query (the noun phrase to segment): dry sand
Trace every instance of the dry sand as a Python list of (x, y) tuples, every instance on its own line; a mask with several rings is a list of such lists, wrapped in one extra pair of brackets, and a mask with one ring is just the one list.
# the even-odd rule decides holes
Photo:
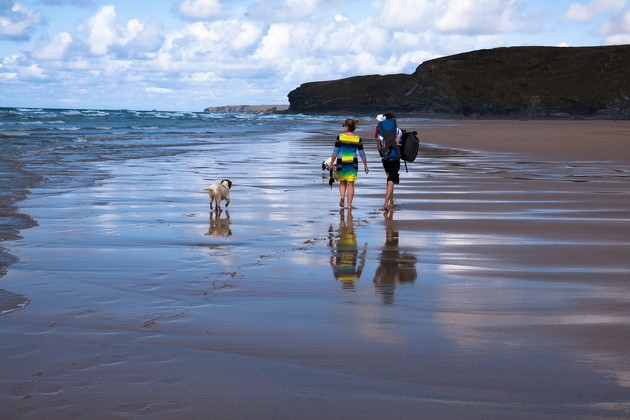
[[(0, 418), (461, 418), (560, 419), (629, 418), (630, 410), (630, 123), (607, 121), (435, 121), (401, 123), (419, 128), (423, 143), (420, 160), (410, 165), (396, 191), (397, 209), (384, 215), (379, 209), (384, 195), (383, 173), (371, 143), (371, 129), (360, 132), (367, 140), (371, 174), (360, 174), (353, 212), (337, 209), (337, 190), (330, 191), (317, 166), (330, 152), (330, 139), (318, 138), (296, 142), (302, 166), (289, 181), (273, 162), (274, 151), (262, 151), (253, 164), (230, 173), (230, 166), (207, 167), (208, 155), (191, 162), (189, 155), (164, 162), (134, 162), (112, 169), (114, 177), (100, 185), (54, 196), (34, 192), (20, 207), (40, 224), (22, 232), (24, 239), (7, 245), (20, 259), (2, 279), (3, 287), (32, 299), (26, 308), (0, 318)], [(217, 217), (209, 213), (201, 187), (227, 173), (234, 182), (231, 207)]]
[(504, 120), (494, 121), (455, 121), (447, 123), (429, 124), (419, 124), (423, 137), (436, 144), (462, 149), (470, 149), (480, 151), (517, 153), (526, 156), (547, 157), (570, 163), (574, 161), (615, 161), (628, 162), (630, 158), (630, 124), (626, 121), (574, 121), (570, 120), (558, 121), (547, 120), (515, 121)]

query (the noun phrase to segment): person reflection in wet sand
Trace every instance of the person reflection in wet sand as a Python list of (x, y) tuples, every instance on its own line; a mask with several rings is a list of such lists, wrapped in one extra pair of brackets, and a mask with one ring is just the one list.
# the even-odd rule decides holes
[(222, 218), (222, 213), (211, 211), (209, 221), (209, 227), (208, 231), (203, 235), (213, 237), (224, 237), (231, 236), (232, 232), (230, 228), (230, 219), (229, 212), (225, 210), (225, 216), (226, 217)]
[(380, 298), (383, 304), (389, 305), (394, 303), (395, 299), (394, 292), (397, 284), (413, 282), (417, 278), (416, 261), (416, 256), (404, 252), (401, 253), (399, 247), (399, 233), (396, 229), (393, 219), (394, 210), (389, 210), (384, 213), (386, 230), (386, 239), (383, 248), (379, 257), (379, 266), (377, 267), (373, 281), (376, 293)]
[(360, 253), (357, 243), (357, 239), (353, 224), (352, 209), (347, 208), (347, 218), (344, 217), (344, 209), (339, 210), (340, 217), (338, 235), (336, 235), (331, 224), (329, 231), (329, 243), (332, 254), (330, 258), (330, 262), (335, 278), (341, 282), (344, 290), (354, 290), (355, 286), (354, 282), (359, 279), (365, 264), (367, 249), (367, 244), (364, 244), (362, 251)]

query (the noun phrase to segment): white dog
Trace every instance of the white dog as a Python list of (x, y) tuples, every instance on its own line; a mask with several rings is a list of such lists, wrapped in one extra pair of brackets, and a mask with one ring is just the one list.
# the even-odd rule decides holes
[(213, 200), (216, 204), (216, 210), (221, 210), (220, 204), (221, 200), (226, 200), (226, 207), (228, 207), (230, 202), (229, 191), (231, 189), (232, 183), (229, 179), (224, 179), (218, 184), (213, 184), (209, 186), (204, 188), (209, 193), (209, 197), (210, 209), (214, 208), (213, 207)]
[(332, 158), (330, 157), (323, 161), (322, 164), (322, 170), (328, 170), (330, 175), (329, 181), (329, 185), (332, 187), (332, 183), (333, 185), (334, 181), (338, 181), (337, 167), (336, 164), (332, 164)]

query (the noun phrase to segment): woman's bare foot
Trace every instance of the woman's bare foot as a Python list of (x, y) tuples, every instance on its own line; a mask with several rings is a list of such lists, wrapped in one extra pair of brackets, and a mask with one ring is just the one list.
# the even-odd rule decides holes
[(344, 200), (342, 197), (339, 202), (339, 206), (342, 207), (346, 206), (345, 205)]

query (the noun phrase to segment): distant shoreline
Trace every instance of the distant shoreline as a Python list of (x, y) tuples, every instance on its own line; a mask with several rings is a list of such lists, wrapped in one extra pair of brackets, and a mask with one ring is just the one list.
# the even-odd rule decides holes
[[(466, 116), (459, 114), (455, 114), (428, 112), (420, 112), (400, 111), (395, 113), (399, 118), (414, 119), (447, 120), (470, 121), (585, 121), (624, 121), (621, 119), (604, 116), (581, 116), (559, 113), (552, 115), (519, 117), (511, 115), (482, 115)], [(353, 115), (370, 115), (370, 112), (357, 112), (356, 110), (312, 111), (291, 111), (289, 104), (270, 104), (266, 105), (227, 105), (206, 107), (202, 112), (211, 113), (238, 113), (261, 114), (292, 114), (315, 115), (342, 116)], [(378, 114), (378, 110), (371, 113)]]
[(284, 113), (288, 111), (290, 105), (228, 105), (212, 107), (208, 107), (204, 109), (204, 112), (215, 113), (259, 113), (265, 114)]

